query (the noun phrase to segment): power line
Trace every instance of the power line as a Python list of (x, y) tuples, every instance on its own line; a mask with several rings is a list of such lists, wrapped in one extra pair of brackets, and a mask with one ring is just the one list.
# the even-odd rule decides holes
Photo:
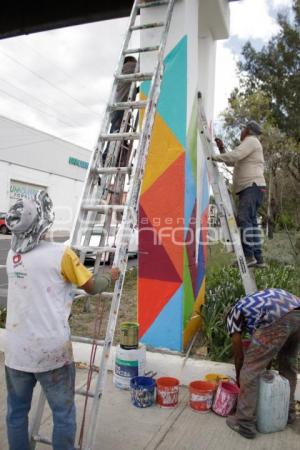
[(49, 85), (53, 88), (61, 92), (65, 95), (70, 98), (74, 101), (79, 104), (83, 107), (91, 112), (98, 117), (100, 117), (99, 114), (98, 114), (86, 105), (62, 89), (61, 87), (57, 86), (53, 83), (41, 75), (32, 70), (22, 63), (13, 57), (2, 50), (0, 50), (1, 53), (5, 56), (31, 73), (35, 76), (43, 81)]
[[(61, 114), (61, 112), (55, 109), (52, 105), (41, 100), (37, 97), (27, 92), (23, 89), (8, 81), (3, 79), (4, 78), (0, 78), (1, 81), (24, 93), (29, 97), (31, 97), (40, 103), (46, 106), (51, 108), (54, 111), (59, 114)], [(75, 121), (74, 122), (73, 118), (68, 117), (68, 120), (71, 120), (73, 123), (68, 124), (71, 126), (80, 126), (82, 125)], [(28, 103), (28, 107), (32, 107), (29, 105)]]
[[(21, 41), (24, 46), (29, 48), (39, 56), (43, 58), (43, 59), (51, 64), (51, 67), (55, 66), (64, 76), (68, 78), (73, 81), (74, 81), (74, 76), (68, 73), (59, 66), (59, 65), (49, 58), (48, 58), (43, 54), (37, 50), (32, 46), (28, 44), (28, 42)], [(77, 78), (76, 80), (76, 84), (77, 82), (82, 88), (87, 89), (88, 89), (88, 87), (80, 82)], [(96, 115), (97, 113), (91, 109)]]
[(5, 91), (1, 89), (0, 88), (0, 92), (9, 97), (14, 99), (14, 100), (19, 102), (30, 108), (35, 109), (43, 114), (45, 114), (53, 117), (58, 121), (69, 127), (74, 127), (74, 125), (66, 122), (64, 120), (60, 119), (55, 115), (48, 112), (44, 111), (37, 107), (28, 105), (27, 103), (15, 96), (11, 94), (9, 94)]

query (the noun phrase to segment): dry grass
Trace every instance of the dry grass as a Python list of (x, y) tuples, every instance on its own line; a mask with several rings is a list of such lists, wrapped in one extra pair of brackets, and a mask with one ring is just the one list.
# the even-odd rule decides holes
[[(90, 311), (86, 313), (85, 308), (86, 300), (82, 299), (74, 302), (72, 310), (72, 316), (70, 320), (71, 331), (73, 335), (80, 336), (95, 337), (95, 324), (98, 331), (96, 335), (98, 339), (104, 339), (110, 306), (110, 300), (103, 300), (97, 296), (89, 298), (90, 302)], [(136, 268), (132, 268), (127, 272), (122, 295), (115, 335), (114, 343), (119, 343), (119, 334), (120, 324), (123, 322), (132, 321), (137, 322), (137, 291), (136, 287), (137, 279), (137, 273)]]

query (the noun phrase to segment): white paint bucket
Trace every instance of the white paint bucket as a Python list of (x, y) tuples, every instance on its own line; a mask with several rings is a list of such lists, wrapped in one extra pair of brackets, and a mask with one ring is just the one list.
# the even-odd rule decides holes
[(116, 351), (116, 356), (114, 370), (113, 381), (116, 387), (123, 389), (130, 389), (130, 380), (134, 377), (138, 376), (142, 376), (145, 374), (146, 362), (146, 350), (145, 346), (140, 344), (138, 349), (122, 349), (118, 344)]

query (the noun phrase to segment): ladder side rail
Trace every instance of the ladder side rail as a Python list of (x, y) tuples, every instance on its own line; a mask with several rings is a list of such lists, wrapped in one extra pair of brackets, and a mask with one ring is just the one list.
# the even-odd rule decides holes
[[(134, 218), (135, 214), (132, 214), (131, 205), (137, 197), (140, 189), (140, 177), (142, 173), (141, 166), (142, 145), (147, 141), (150, 142), (150, 134), (146, 134), (144, 130), (137, 153), (137, 161), (135, 165), (133, 178), (128, 196), (128, 203), (125, 207), (121, 226), (120, 239), (120, 245), (117, 247), (113, 265), (119, 268), (121, 273), (115, 284), (114, 293), (109, 316), (107, 328), (107, 332), (100, 362), (101, 371), (98, 376), (95, 388), (95, 397), (92, 405), (91, 418), (87, 432), (86, 450), (92, 450), (97, 418), (101, 398), (107, 375), (107, 367), (115, 329), (124, 281), (128, 256), (128, 248), (130, 235), (135, 225)], [(147, 113), (153, 105), (149, 103), (149, 107), (145, 114), (146, 119)], [(132, 209), (136, 212), (137, 206)], [(145, 122), (143, 128), (145, 131)], [(142, 139), (144, 135), (146, 138)]]
[(38, 435), (41, 424), (44, 408), (45, 408), (46, 398), (45, 394), (41, 386), (37, 405), (36, 406), (29, 428), (30, 446), (30, 450), (35, 450), (37, 442), (34, 438), (34, 437)]
[(223, 203), (223, 199), (220, 188), (219, 181), (221, 177), (217, 168), (215, 164), (210, 159), (213, 153), (209, 142), (207, 136), (205, 129), (204, 129), (202, 121), (200, 119), (199, 124), (200, 137), (206, 160), (206, 166), (207, 168), (209, 181), (213, 191), (222, 227), (223, 236), (226, 243), (231, 242), (230, 230), (229, 230), (227, 222), (224, 208)]
[(250, 294), (257, 290), (255, 281), (254, 280), (247, 265), (241, 241), (240, 231), (237, 225), (234, 213), (229, 194), (228, 193), (226, 184), (223, 177), (221, 175), (220, 180), (221, 192), (223, 195), (223, 203), (226, 216), (227, 224), (231, 237), (231, 242), (235, 252), (239, 268), (243, 282), (246, 294)]
[(128, 248), (130, 237), (129, 231), (132, 232), (136, 221), (136, 215), (138, 207), (138, 200), (141, 186), (141, 182), (144, 171), (151, 136), (151, 132), (154, 122), (156, 107), (160, 92), (160, 86), (163, 73), (163, 59), (165, 47), (175, 1), (176, 0), (170, 0), (167, 10), (167, 17), (158, 56), (158, 62), (156, 70), (150, 86), (149, 98), (144, 117), (141, 136), (138, 146), (137, 154), (137, 158), (131, 182), (127, 203), (123, 215), (120, 239), (121, 245), (117, 246), (113, 265), (119, 267), (121, 272), (120, 276), (115, 285), (114, 292), (107, 328), (107, 333), (100, 362), (100, 366), (101, 370), (97, 378), (95, 390), (95, 395), (92, 406), (90, 423), (87, 433), (86, 450), (92, 450), (95, 435), (95, 431), (100, 401), (107, 376), (107, 367), (115, 329), (122, 290), (124, 282), (128, 255)]
[[(83, 246), (88, 247), (93, 233), (93, 226), (90, 225), (95, 223), (97, 216), (97, 212), (90, 212), (90, 214), (86, 216), (85, 222), (87, 222), (87, 227), (85, 227), (85, 233), (84, 237)], [(104, 191), (109, 189), (112, 180), (115, 175), (110, 174), (101, 176), (101, 186), (95, 185), (97, 192), (93, 199), (103, 198)], [(122, 142), (121, 140), (117, 142), (110, 142), (109, 148), (107, 156), (107, 160), (112, 164), (110, 165), (115, 165)], [(126, 128), (128, 124), (129, 117), (129, 113), (130, 112), (126, 111), (121, 126), (120, 132), (123, 132)], [(84, 260), (84, 256), (81, 254), (81, 260)], [(103, 234), (107, 233), (109, 231), (106, 229)], [(99, 177), (95, 175), (95, 181)], [(132, 92), (135, 88), (132, 85)], [(81, 244), (77, 239), (77, 244)], [(81, 223), (81, 227), (83, 228), (83, 223)], [(110, 148), (114, 146), (114, 149)]]
[(219, 171), (217, 165), (210, 158), (214, 155), (213, 146), (208, 130), (207, 123), (203, 107), (201, 103), (201, 97), (200, 95), (198, 102), (199, 130), (205, 151), (205, 155), (207, 159), (207, 168), (212, 180), (214, 180), (211, 184), (214, 191), (216, 202), (219, 210), (224, 210), (225, 220), (220, 217), (222, 225), (225, 225), (225, 234), (228, 234), (232, 246), (235, 252), (238, 265), (246, 294), (252, 293), (257, 290), (255, 281), (254, 280), (247, 265), (241, 242), (240, 232), (237, 226), (235, 216), (226, 184), (223, 176)]
[[(115, 190), (116, 195), (120, 195), (121, 196), (124, 191), (126, 180), (126, 174), (124, 174), (120, 173), (116, 175), (114, 184)], [(134, 148), (133, 150), (134, 143), (131, 141), (129, 144), (129, 148), (125, 151), (129, 152), (129, 156), (127, 159), (127, 163), (130, 168), (133, 158)], [(135, 130), (137, 129), (139, 120), (139, 116), (137, 113), (135, 117), (134, 116), (133, 129)], [(120, 196), (120, 200), (121, 202), (121, 198)]]
[[(105, 165), (112, 166), (116, 164), (118, 152), (119, 152), (121, 147), (122, 141), (118, 141), (116, 142), (112, 142), (109, 144), (107, 156)], [(119, 133), (126, 132), (128, 126), (131, 113), (130, 107), (123, 111), (124, 112)], [(136, 82), (131, 82), (127, 101), (132, 101), (135, 96), (136, 98), (137, 91)], [(135, 69), (135, 74), (139, 68), (139, 61), (138, 59)], [(112, 144), (118, 144), (114, 149)], [(108, 103), (107, 107), (109, 110), (110, 103)]]
[[(82, 233), (80, 232), (82, 223), (86, 220), (88, 213), (81, 210), (81, 204), (91, 195), (89, 183), (94, 170), (99, 162), (102, 165), (101, 157), (102, 153), (101, 151), (106, 143), (98, 139), (96, 147), (92, 155), (86, 175), (83, 189), (75, 217), (74, 224), (71, 231), (70, 238), (71, 245), (76, 244), (76, 241), (80, 243)], [(134, 25), (138, 11), (135, 3), (132, 9), (129, 21), (128, 30), (120, 54), (115, 74), (119, 74), (121, 73), (125, 56), (124, 53), (129, 44), (132, 33), (129, 28)], [(114, 75), (109, 99), (106, 108), (101, 128), (100, 135), (105, 133), (110, 124), (111, 112), (108, 105), (112, 104), (115, 97), (118, 81)]]
[[(104, 228), (105, 232), (106, 233), (101, 233), (99, 247), (103, 247), (105, 243), (108, 239), (110, 235), (111, 228), (112, 214), (112, 210), (110, 210), (105, 216)], [(106, 252), (98, 252), (96, 258), (93, 270), (93, 273), (96, 274), (98, 273), (101, 263), (102, 259), (102, 255), (104, 258), (104, 262), (105, 264)]]
[[(93, 226), (95, 222), (97, 217), (97, 213), (93, 212), (89, 212), (84, 216), (82, 216), (82, 220), (88, 225), (85, 228), (85, 233), (84, 237), (83, 246), (88, 247), (93, 233)], [(118, 141), (116, 142), (110, 142), (108, 145), (108, 151), (105, 163), (105, 166), (113, 166), (116, 164), (118, 153), (121, 147), (122, 141)], [(103, 198), (103, 192), (109, 188), (113, 175), (108, 174), (101, 177), (101, 186), (94, 184), (95, 189), (97, 190), (95, 198)], [(130, 118), (129, 111), (124, 111), (124, 113), (121, 125), (120, 132), (124, 132), (127, 128), (129, 119)], [(132, 100), (133, 96), (136, 95), (136, 84), (132, 82), (129, 91), (128, 100)], [(77, 244), (80, 245), (81, 243), (82, 232), (80, 237), (80, 234), (77, 239)], [(85, 254), (81, 254), (80, 257), (81, 261), (83, 262), (85, 258)], [(137, 71), (139, 62), (136, 66), (135, 71)], [(99, 179), (95, 174), (95, 180)], [(83, 222), (81, 226), (83, 229)]]

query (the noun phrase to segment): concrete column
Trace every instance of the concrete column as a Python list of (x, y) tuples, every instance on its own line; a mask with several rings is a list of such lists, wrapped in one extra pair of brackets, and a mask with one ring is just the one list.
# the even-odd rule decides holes
[[(165, 70), (144, 179), (141, 193), (139, 215), (139, 244), (138, 313), (141, 340), (150, 346), (183, 351), (201, 324), (199, 313), (201, 304), (204, 300), (205, 282), (206, 225), (209, 190), (203, 154), (197, 138), (197, 95), (199, 88), (202, 93), (206, 110), (211, 121), (213, 111), (215, 44), (214, 28), (219, 28), (225, 0), (210, 0), (210, 8), (205, 0), (180, 0), (176, 2), (164, 60)], [(164, 20), (165, 7), (145, 9), (142, 13), (141, 22), (146, 23)], [(155, 45), (159, 40), (159, 30), (146, 30), (141, 32), (141, 47)], [(156, 55), (148, 53), (141, 57), (141, 71), (152, 70)], [(146, 98), (149, 91), (149, 82), (144, 82), (141, 87), (140, 97)], [(213, 22), (208, 24), (205, 17)], [(202, 21), (206, 26), (201, 27)]]

